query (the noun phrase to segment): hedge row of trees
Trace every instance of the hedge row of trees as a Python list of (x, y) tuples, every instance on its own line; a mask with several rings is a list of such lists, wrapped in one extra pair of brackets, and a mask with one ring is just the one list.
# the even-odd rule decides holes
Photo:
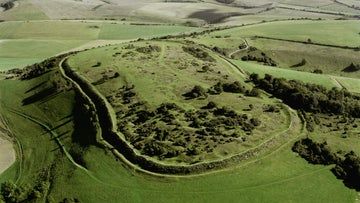
[(306, 159), (309, 163), (316, 164), (327, 165), (336, 164), (332, 171), (338, 178), (343, 180), (344, 184), (348, 187), (356, 189), (358, 191), (360, 191), (360, 157), (352, 151), (346, 154), (343, 158), (337, 154), (332, 152), (330, 148), (326, 142), (320, 143), (315, 142), (308, 138), (306, 138), (296, 142), (292, 148), (293, 151), (299, 154), (302, 158)]
[(235, 82), (229, 83), (219, 82), (214, 85), (208, 89), (207, 90), (199, 85), (195, 85), (190, 91), (183, 94), (183, 96), (187, 98), (188, 99), (195, 99), (197, 98), (204, 99), (208, 97), (208, 94), (213, 95), (218, 95), (222, 93), (222, 92), (233, 93), (240, 93), (244, 94), (248, 96), (258, 97), (260, 94), (260, 90), (256, 87), (250, 90), (246, 89), (246, 87), (236, 80)]
[(293, 108), (303, 110), (309, 112), (318, 112), (330, 114), (336, 114), (340, 115), (345, 114), (356, 118), (360, 118), (360, 97), (352, 94), (345, 90), (339, 90), (335, 88), (329, 90), (322, 86), (313, 84), (306, 83), (296, 80), (287, 80), (283, 78), (274, 78), (273, 76), (266, 74), (264, 78), (259, 78), (258, 74), (250, 74), (250, 80), (254, 82), (258, 88), (260, 88), (280, 99)]
[(51, 166), (41, 171), (38, 174), (37, 180), (35, 182), (32, 186), (28, 185), (24, 185), (20, 186), (10, 181), (2, 182), (0, 190), (0, 203), (2, 200), (7, 203), (33, 202), (37, 202), (41, 198), (48, 200), (46, 197), (46, 195), (51, 186), (53, 175), (55, 165), (51, 165)]
[(195, 47), (191, 46), (183, 46), (183, 51), (184, 51), (190, 54), (196, 58), (197, 58), (204, 61), (214, 62), (215, 60), (214, 58), (210, 56), (208, 52), (205, 51), (200, 48)]
[(75, 53), (77, 52), (70, 52), (65, 54), (50, 58), (43, 61), (42, 62), (27, 66), (25, 68), (21, 69), (13, 69), (8, 71), (7, 73), (16, 75), (22, 80), (28, 80), (41, 76), (41, 75), (50, 71), (58, 65), (61, 60), (65, 57)]
[(154, 52), (161, 52), (161, 47), (160, 47), (156, 45), (149, 45), (147, 46), (135, 48), (137, 49), (135, 50), (141, 53), (148, 54)]
[(264, 65), (273, 66), (277, 66), (277, 64), (273, 59), (269, 57), (264, 53), (263, 54), (262, 52), (261, 57), (259, 57), (251, 55), (246, 55), (241, 58), (242, 61), (256, 61), (260, 63), (263, 63)]

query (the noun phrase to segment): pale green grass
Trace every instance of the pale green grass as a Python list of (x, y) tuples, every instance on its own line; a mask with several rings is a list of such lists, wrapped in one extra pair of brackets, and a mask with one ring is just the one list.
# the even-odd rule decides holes
[(90, 26), (101, 26), (101, 23), (96, 23), (76, 21), (22, 21), (18, 22), (8, 22), (0, 23), (0, 38), (5, 39), (45, 39), (68, 40), (92, 40), (97, 39), (98, 34), (100, 30), (99, 28), (95, 28)]
[(75, 40), (7, 40), (0, 43), (0, 70), (3, 69), (20, 68), (40, 61), (64, 51), (77, 47), (88, 42), (89, 41)]
[(337, 45), (360, 46), (360, 22), (355, 20), (341, 21), (327, 20), (325, 21), (294, 21), (272, 22), (261, 24), (231, 29), (212, 33), (213, 36), (218, 35), (230, 35), (233, 37), (249, 37), (257, 35), (260, 36), (271, 37), (285, 39), (305, 41), (310, 38), (313, 42)]
[(348, 90), (352, 92), (355, 92), (360, 93), (360, 79), (350, 78), (338, 77), (334, 77), (336, 80)]
[(116, 24), (104, 23), (102, 27), (99, 35), (99, 39), (109, 39), (107, 40), (116, 39), (128, 39), (145, 38), (161, 36), (174, 34), (188, 32), (199, 31), (203, 30), (201, 28), (183, 27), (185, 26), (155, 25), (152, 26), (148, 25), (140, 25)]
[(34, 6), (30, 1), (31, 0), (23, 0), (15, 2), (19, 4), (19, 5), (5, 12), (1, 12), (0, 15), (0, 19), (3, 20), (44, 20), (49, 19), (47, 15), (38, 7)]
[[(291, 69), (301, 71), (312, 72), (316, 69), (322, 70), (324, 74), (328, 74), (347, 77), (360, 78), (360, 72), (343, 72), (342, 70), (346, 67), (350, 65), (350, 63), (359, 64), (360, 62), (359, 52), (351, 50), (327, 47), (314, 45), (310, 45), (272, 40), (261, 39), (251, 40), (247, 39), (250, 45), (256, 47), (266, 54), (278, 63), (278, 66)], [(299, 63), (303, 59), (305, 59), (307, 63), (303, 66), (294, 68), (290, 67)]]
[(0, 70), (15, 68), (20, 68), (34, 63), (55, 55), (81, 46), (89, 42), (99, 40), (119, 40), (125, 40), (136, 39), (140, 37), (154, 37), (193, 31), (203, 30), (200, 28), (194, 28), (182, 26), (167, 26), (157, 25), (151, 26), (145, 25), (113, 24), (108, 22), (96, 21), (87, 22), (83, 21), (18, 21), (16, 22), (6, 22), (0, 23)]
[(328, 75), (315, 74), (311, 73), (297, 71), (286, 69), (280, 68), (261, 65), (254, 63), (249, 62), (245, 62), (238, 60), (232, 60), (232, 62), (251, 74), (252, 73), (256, 73), (260, 75), (262, 78), (265, 74), (269, 74), (274, 76), (275, 77), (280, 77), (291, 80), (300, 80), (304, 82), (322, 85), (328, 88), (337, 87), (339, 87), (335, 81), (331, 79)]

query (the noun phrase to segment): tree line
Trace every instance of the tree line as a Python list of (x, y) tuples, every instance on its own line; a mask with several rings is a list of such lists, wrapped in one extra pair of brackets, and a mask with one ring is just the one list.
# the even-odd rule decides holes
[(305, 138), (296, 142), (291, 149), (298, 154), (310, 163), (315, 164), (328, 165), (335, 164), (335, 167), (331, 169), (331, 170), (337, 178), (341, 179), (347, 187), (355, 189), (360, 192), (360, 157), (354, 153), (356, 152), (351, 151), (347, 153), (342, 157), (336, 153), (332, 152), (330, 148), (326, 142), (320, 143), (315, 142), (309, 138)]
[(266, 73), (264, 78), (259, 78), (258, 74), (250, 74), (250, 80), (255, 83), (258, 88), (262, 89), (280, 99), (285, 103), (293, 108), (309, 112), (331, 114), (342, 115), (344, 114), (356, 118), (360, 118), (360, 97), (349, 92), (343, 89), (339, 90), (335, 88), (329, 90), (322, 86), (303, 82), (296, 80), (287, 80), (283, 78), (276, 78)]

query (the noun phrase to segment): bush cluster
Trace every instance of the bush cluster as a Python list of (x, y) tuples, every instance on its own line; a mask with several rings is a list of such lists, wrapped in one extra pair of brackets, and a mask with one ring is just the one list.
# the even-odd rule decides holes
[(353, 72), (360, 71), (360, 64), (356, 64), (352, 63), (350, 65), (342, 70), (344, 72)]
[(251, 55), (247, 55), (242, 57), (241, 60), (244, 61), (256, 61), (260, 63), (263, 63), (264, 65), (273, 66), (277, 66), (277, 63), (271, 58), (267, 56), (266, 56), (263, 52), (261, 57), (259, 57)]
[(136, 51), (141, 53), (148, 54), (152, 53), (153, 52), (161, 52), (161, 47), (160, 47), (156, 45), (151, 45), (147, 46), (141, 47), (136, 48)]
[(196, 58), (197, 58), (204, 61), (214, 62), (215, 60), (214, 58), (210, 56), (208, 52), (205, 51), (200, 48), (195, 47), (191, 46), (184, 46), (182, 47), (185, 52), (190, 54)]
[(188, 92), (183, 94), (183, 96), (187, 98), (188, 99), (203, 98), (201, 99), (207, 98), (208, 95), (206, 90), (202, 87), (198, 85), (197, 85), (192, 88), (194, 89), (192, 89)]
[(346, 114), (356, 118), (360, 118), (360, 97), (352, 94), (344, 90), (339, 90), (335, 88), (329, 90), (322, 86), (313, 84), (306, 83), (296, 80), (288, 80), (281, 78), (275, 78), (272, 76), (267, 74), (261, 80), (257, 74), (253, 74), (249, 77), (258, 87), (272, 94), (276, 97), (283, 100), (287, 104), (293, 108), (311, 112), (318, 112), (330, 114), (340, 114), (338, 115)]
[(209, 87), (208, 93), (213, 95), (220, 94), (223, 92), (234, 93), (245, 93), (246, 91), (246, 90), (245, 86), (240, 83), (241, 82), (236, 81), (235, 82), (229, 83), (219, 82), (214, 85), (210, 88)]

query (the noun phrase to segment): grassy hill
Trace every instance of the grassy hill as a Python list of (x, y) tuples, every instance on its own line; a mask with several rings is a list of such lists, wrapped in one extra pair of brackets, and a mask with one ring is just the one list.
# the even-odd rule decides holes
[[(17, 163), (2, 175), (2, 180), (11, 179), (18, 185), (31, 185), (30, 191), (40, 183), (46, 185), (37, 201), (58, 201), (75, 199), (86, 202), (107, 201), (111, 202), (128, 201), (168, 201), (181, 202), (185, 200), (214, 202), (223, 201), (253, 201), (288, 202), (311, 201), (315, 196), (322, 201), (350, 202), (356, 198), (357, 194), (354, 190), (349, 190), (331, 174), (329, 167), (310, 165), (291, 151), (292, 144), (307, 134), (298, 132), (302, 126), (296, 119), (292, 121), (296, 128), (288, 131), (288, 137), (283, 137), (275, 149), (267, 150), (259, 155), (228, 168), (208, 174), (191, 176), (156, 176), (145, 174), (116, 158), (111, 152), (96, 145), (80, 145), (79, 140), (89, 139), (89, 135), (74, 131), (79, 128), (74, 110), (78, 109), (75, 93), (61, 77), (58, 67), (54, 66), (49, 72), (29, 80), (1, 80), (0, 92), (2, 97), (1, 112), (11, 124), (11, 129), (22, 145), (22, 156)], [(255, 129), (244, 144), (237, 143), (235, 148), (228, 144), (220, 144), (214, 151), (217, 157), (205, 152), (194, 156), (195, 160), (203, 155), (203, 160), (217, 159), (253, 146), (280, 130), (278, 122), (289, 118), (271, 113), (261, 113), (264, 107), (277, 101), (262, 93), (260, 98), (244, 96), (238, 93), (221, 93), (220, 97), (216, 95), (210, 95), (205, 99), (193, 99), (187, 100), (181, 95), (191, 89), (196, 84), (208, 89), (218, 81), (244, 81), (244, 75), (235, 67), (224, 60), (216, 54), (206, 50), (215, 61), (209, 62), (183, 51), (181, 46), (192, 46), (178, 42), (144, 41), (125, 45), (108, 46), (79, 53), (69, 59), (68, 64), (93, 83), (100, 92), (109, 99), (123, 85), (133, 84), (137, 96), (133, 98), (133, 102), (145, 101), (151, 110), (164, 102), (174, 102), (185, 109), (196, 109), (206, 104), (210, 100), (215, 101), (219, 106), (224, 105), (230, 106), (238, 112), (261, 118), (262, 123), (259, 129)], [(336, 134), (327, 139), (332, 146), (336, 144), (341, 150), (358, 149), (356, 137), (347, 138), (345, 143)], [(131, 107), (126, 104), (120, 104), (120, 100), (111, 100), (117, 103), (110, 102), (116, 111)], [(326, 134), (320, 128), (312, 135), (316, 139), (324, 139)], [(174, 164), (176, 159), (153, 157), (169, 164)], [(213, 64), (208, 72), (202, 72), (202, 64)], [(61, 88), (55, 92), (47, 91), (55, 84)], [(119, 77), (109, 79), (115, 72), (119, 73)], [(190, 159), (183, 156), (180, 160), (184, 162)], [(266, 127), (269, 134), (261, 135)], [(245, 87), (251, 89), (252, 85), (243, 83)], [(253, 110), (248, 111), (249, 104), (253, 104)], [(175, 63), (174, 56), (181, 60)], [(179, 120), (181, 114), (174, 114)], [(269, 132), (272, 126), (278, 126)], [(197, 77), (196, 82), (190, 77)], [(329, 196), (329, 191), (336, 195)], [(89, 193), (90, 190), (97, 193)]]
[(243, 0), (226, 1), (218, 0), (165, 1), (155, 0), (110, 0), (64, 1), (18, 0), (5, 4), (9, 0), (0, 0), (0, 136), (10, 136), (16, 155), (16, 161), (0, 175), (0, 202), (227, 202), (358, 202), (360, 198), (359, 190), (360, 120), (360, 109), (359, 6), (357, 0), (263, 0), (259, 1)]

